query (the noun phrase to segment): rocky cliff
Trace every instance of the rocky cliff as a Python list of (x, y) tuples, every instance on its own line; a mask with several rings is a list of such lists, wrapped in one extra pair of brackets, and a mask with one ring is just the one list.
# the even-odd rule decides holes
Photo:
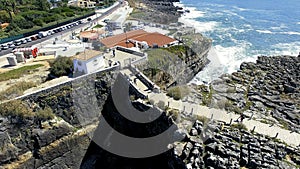
[[(109, 73), (101, 73), (80, 78), (40, 92), (24, 97), (19, 101), (14, 101), (1, 104), (0, 123), (1, 127), (0, 132), (1, 137), (0, 146), (0, 168), (79, 168), (82, 159), (91, 140), (88, 135), (93, 133), (97, 126), (96, 122), (101, 112), (102, 107), (110, 90), (111, 77)], [(51, 109), (54, 115), (52, 118), (42, 118), (39, 114), (40, 110), (44, 110), (46, 107)], [(8, 110), (12, 110), (11, 114), (4, 114), (4, 108)], [(50, 117), (43, 113), (43, 117)], [(20, 111), (20, 107), (26, 111)], [(15, 102), (20, 105), (14, 105)]]
[(243, 112), (247, 117), (251, 117), (261, 122), (279, 126), (283, 128), (288, 129), (294, 132), (300, 133), (300, 78), (300, 58), (291, 56), (279, 56), (275, 57), (259, 56), (256, 63), (241, 63), (240, 70), (230, 75), (223, 75), (220, 80), (213, 81), (211, 85), (213, 91), (211, 104), (218, 104), (218, 102), (226, 103), (228, 109), (237, 113)]
[(134, 7), (134, 11), (130, 16), (139, 20), (148, 22), (153, 23), (158, 23), (168, 25), (166, 24), (172, 23), (176, 23), (181, 14), (182, 13), (178, 12), (178, 8), (173, 5), (173, 2), (179, 2), (179, 0), (158, 0), (154, 1), (150, 0), (145, 0), (137, 1), (134, 0), (130, 1), (130, 6)]

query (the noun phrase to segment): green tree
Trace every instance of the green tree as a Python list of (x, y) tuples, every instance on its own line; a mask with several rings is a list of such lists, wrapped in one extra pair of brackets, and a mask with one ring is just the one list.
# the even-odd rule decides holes
[(132, 22), (129, 22), (125, 24), (125, 27), (123, 31), (126, 32), (130, 31), (132, 27)]
[(13, 0), (0, 0), (0, 9), (6, 10), (5, 11), (9, 14), (10, 20), (11, 22), (13, 19), (13, 15), (12, 13), (17, 10), (15, 9), (16, 5), (15, 7), (15, 1)]
[(38, 8), (38, 10), (44, 11), (48, 11), (49, 10), (51, 6), (49, 2), (46, 0), (36, 0), (36, 4), (35, 4)]

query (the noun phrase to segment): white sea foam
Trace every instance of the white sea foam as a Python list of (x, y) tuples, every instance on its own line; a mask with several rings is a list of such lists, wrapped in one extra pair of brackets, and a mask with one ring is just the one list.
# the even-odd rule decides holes
[(297, 22), (298, 25), (300, 25), (300, 22)]
[(270, 27), (270, 29), (275, 30), (280, 30), (288, 27), (286, 25), (282, 23), (282, 24), (279, 25), (281, 26)]
[(250, 9), (243, 8), (235, 6), (232, 7), (240, 11), (249, 11)]
[(282, 34), (295, 35), (300, 35), (300, 32), (296, 32), (290, 31), (288, 32), (281, 32)]
[(300, 42), (293, 42), (291, 43), (279, 43), (275, 45), (274, 45), (271, 47), (275, 49), (270, 52), (271, 55), (288, 55), (297, 56), (299, 54), (300, 50)]
[(256, 30), (257, 32), (262, 33), (269, 34), (273, 34), (273, 32), (269, 30)]
[(187, 7), (183, 8), (190, 11), (186, 13), (185, 13), (183, 17), (186, 18), (190, 19), (202, 17), (204, 16), (205, 12), (197, 10), (195, 7)]
[(239, 69), (241, 63), (244, 62), (254, 62), (256, 61), (256, 57), (251, 56), (247, 57), (246, 52), (247, 48), (248, 48), (252, 45), (248, 42), (244, 41), (243, 42), (239, 42), (239, 45), (235, 46), (228, 47), (224, 47), (220, 45), (213, 46), (209, 53), (208, 58), (211, 62), (200, 72), (195, 76), (195, 77), (190, 83), (198, 84), (202, 84), (205, 82), (209, 83), (211, 81), (216, 79), (225, 73), (231, 73)]

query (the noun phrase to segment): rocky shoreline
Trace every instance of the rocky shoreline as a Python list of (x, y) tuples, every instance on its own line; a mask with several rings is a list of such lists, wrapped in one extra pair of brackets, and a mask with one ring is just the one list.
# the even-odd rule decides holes
[(217, 106), (217, 104), (221, 102), (226, 103), (226, 109), (233, 110), (237, 113), (243, 113), (248, 117), (259, 121), (273, 125), (277, 125), (285, 129), (292, 130), (290, 131), (300, 133), (300, 71), (299, 67), (300, 63), (300, 58), (291, 56), (275, 56), (275, 57), (259, 56), (256, 63), (241, 63), (240, 70), (230, 75), (224, 75), (218, 80), (212, 82), (211, 85), (213, 92), (211, 106)]
[(251, 168), (292, 168), (298, 168), (300, 164), (300, 146), (296, 147), (292, 147), (281, 142), (275, 138), (249, 132), (239, 125), (229, 125), (221, 122), (209, 121), (196, 121), (191, 129), (188, 137), (182, 142), (176, 145), (175, 150), (175, 154), (186, 163), (186, 169), (216, 168), (225, 169), (227, 168), (238, 169), (242, 167)]

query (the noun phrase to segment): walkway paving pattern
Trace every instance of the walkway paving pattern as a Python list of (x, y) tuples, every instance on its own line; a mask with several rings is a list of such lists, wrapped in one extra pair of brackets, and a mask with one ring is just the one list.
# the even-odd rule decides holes
[[(177, 101), (169, 97), (164, 93), (150, 93), (152, 94), (148, 95), (149, 99), (154, 101), (154, 103), (159, 103), (157, 102), (162, 101), (167, 105), (169, 101), (169, 107), (174, 109), (178, 109), (180, 112), (193, 115), (198, 115), (213, 119), (213, 120), (222, 121), (228, 123), (233, 122), (231, 123), (236, 123), (235, 121), (241, 116), (231, 113), (229, 113), (224, 110), (217, 109), (199, 105), (199, 104)], [(267, 135), (271, 137), (275, 137), (277, 134), (277, 138), (289, 144), (297, 146), (300, 145), (300, 134), (283, 129), (277, 126), (271, 126), (268, 124), (263, 123), (258, 121), (248, 119), (244, 119), (243, 123), (247, 128), (251, 130), (255, 127), (254, 131), (260, 134)]]
[[(174, 100), (175, 99), (168, 97), (164, 92), (156, 93), (152, 92), (148, 94), (149, 100), (153, 100), (155, 105), (156, 104), (161, 101), (165, 103), (170, 108), (177, 109), (183, 113), (191, 116), (195, 115), (204, 116), (213, 120), (220, 121), (224, 122), (228, 124), (231, 122), (233, 123), (237, 123), (236, 120), (241, 116), (231, 113), (229, 113), (224, 110), (212, 108), (193, 103)], [(254, 120), (248, 119), (244, 119), (243, 123), (249, 130), (253, 130), (257, 133), (270, 136), (271, 137), (275, 137), (277, 134), (277, 138), (287, 143), (288, 144), (296, 146), (300, 145), (300, 134), (286, 130), (277, 126), (271, 126), (267, 124)], [(134, 74), (129, 71), (131, 70), (127, 70), (123, 72), (132, 79), (134, 79)], [(140, 91), (144, 92), (146, 87), (140, 84), (136, 85)]]

